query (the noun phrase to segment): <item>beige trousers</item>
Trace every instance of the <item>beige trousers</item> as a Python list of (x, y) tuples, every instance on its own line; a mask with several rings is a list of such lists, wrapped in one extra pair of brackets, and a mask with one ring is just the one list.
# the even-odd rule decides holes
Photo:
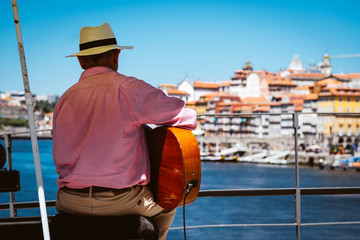
[(61, 189), (58, 191), (56, 203), (56, 208), (58, 212), (65, 212), (77, 214), (105, 216), (124, 215), (140, 215), (152, 218), (159, 228), (159, 239), (165, 240), (169, 229), (176, 213), (176, 209), (170, 210), (165, 210), (153, 201), (153, 194), (147, 186), (135, 186), (127, 191), (116, 195), (111, 192), (94, 193), (89, 196), (81, 196), (68, 193)]

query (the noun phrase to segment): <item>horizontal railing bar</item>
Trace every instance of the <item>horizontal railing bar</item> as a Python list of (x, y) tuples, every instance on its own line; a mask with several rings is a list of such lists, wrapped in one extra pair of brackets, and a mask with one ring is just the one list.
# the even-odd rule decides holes
[(36, 220), (38, 221), (34, 220), (36, 221), (27, 221), (11, 222), (0, 222), (0, 225), (4, 226), (5, 224), (5, 226), (7, 225), (11, 226), (9, 225), (24, 225), (37, 224), (41, 224), (41, 220)]
[[(0, 134), (1, 137), (7, 135), (13, 135), (26, 134), (30, 134), (30, 131), (20, 131), (18, 132), (5, 132)], [(45, 132), (52, 131), (52, 129), (37, 129), (36, 132)]]
[(334, 195), (353, 194), (360, 194), (360, 187), (337, 187), (335, 188), (300, 188), (301, 195)]
[[(0, 218), (0, 225), (22, 225), (37, 224), (41, 224), (41, 220), (40, 216), (31, 216), (29, 217), (16, 217)], [(49, 216), (49, 220), (53, 219), (54, 216)]]
[(326, 222), (310, 223), (301, 223), (301, 226), (315, 226), (332, 225), (355, 225), (360, 224), (360, 221), (352, 221), (348, 222)]
[[(191, 229), (206, 228), (210, 228), (229, 227), (275, 227), (292, 226), (290, 227), (296, 226), (296, 223), (275, 223), (273, 224), (225, 224), (207, 225), (189, 226), (186, 227), (186, 229)], [(184, 228), (182, 227), (172, 227), (174, 228), (170, 228), (170, 230), (181, 230)]]
[[(186, 229), (192, 229), (209, 228), (213, 228), (234, 227), (284, 227), (288, 226), (292, 227), (298, 225), (295, 223), (275, 223), (273, 224), (224, 224), (208, 225), (188, 226), (187, 225)], [(300, 226), (316, 226), (335, 225), (355, 225), (360, 224), (360, 222), (358, 221), (352, 221), (350, 222), (329, 222), (309, 223), (301, 223)], [(183, 227), (173, 227), (169, 229), (172, 230), (183, 230)]]
[(231, 189), (223, 190), (203, 190), (199, 192), (198, 197), (224, 197), (245, 196), (262, 196), (283, 195), (294, 195), (295, 193), (295, 189), (289, 188), (286, 188), (282, 189), (239, 189), (229, 190)]
[[(13, 204), (15, 209), (24, 209), (35, 208), (39, 208), (39, 203), (37, 202), (18, 202)], [(55, 207), (56, 203), (55, 200), (50, 200), (52, 201), (46, 201), (46, 206), (49, 207)], [(9, 209), (10, 205), (11, 204), (5, 203), (7, 204), (0, 204), (0, 210)]]
[[(236, 189), (230, 190), (232, 189), (220, 190), (203, 190), (199, 192), (198, 197), (225, 197), (246, 196), (268, 196), (291, 195), (295, 195), (296, 191), (296, 188), (275, 188), (273, 189), (269, 188), (267, 189)], [(300, 188), (301, 195), (334, 195), (355, 194), (360, 194), (360, 187), (327, 187), (325, 188)]]

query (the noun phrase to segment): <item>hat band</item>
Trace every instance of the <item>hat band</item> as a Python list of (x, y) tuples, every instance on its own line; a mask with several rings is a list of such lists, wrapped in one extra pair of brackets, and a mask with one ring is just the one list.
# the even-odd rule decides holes
[(79, 44), (80, 51), (85, 50), (91, 48), (102, 46), (117, 44), (116, 38), (108, 38), (110, 39), (105, 39), (93, 41), (85, 43)]

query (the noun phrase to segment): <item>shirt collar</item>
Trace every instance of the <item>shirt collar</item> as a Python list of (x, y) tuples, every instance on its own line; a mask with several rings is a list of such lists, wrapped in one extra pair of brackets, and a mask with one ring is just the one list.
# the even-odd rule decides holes
[(95, 66), (97, 67), (93, 67), (86, 70), (81, 74), (79, 81), (80, 81), (90, 76), (97, 74), (108, 72), (116, 72), (112, 69), (104, 66)]

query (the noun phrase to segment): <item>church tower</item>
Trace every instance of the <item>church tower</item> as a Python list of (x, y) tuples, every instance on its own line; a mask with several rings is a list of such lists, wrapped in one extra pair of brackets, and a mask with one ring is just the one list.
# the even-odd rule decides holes
[(322, 74), (327, 75), (331, 75), (332, 69), (330, 61), (330, 57), (326, 52), (323, 57), (323, 61), (318, 64), (318, 67)]
[(244, 66), (243, 65), (243, 70), (247, 72), (252, 72), (253, 70), (253, 68), (250, 62), (250, 60), (247, 60)]

